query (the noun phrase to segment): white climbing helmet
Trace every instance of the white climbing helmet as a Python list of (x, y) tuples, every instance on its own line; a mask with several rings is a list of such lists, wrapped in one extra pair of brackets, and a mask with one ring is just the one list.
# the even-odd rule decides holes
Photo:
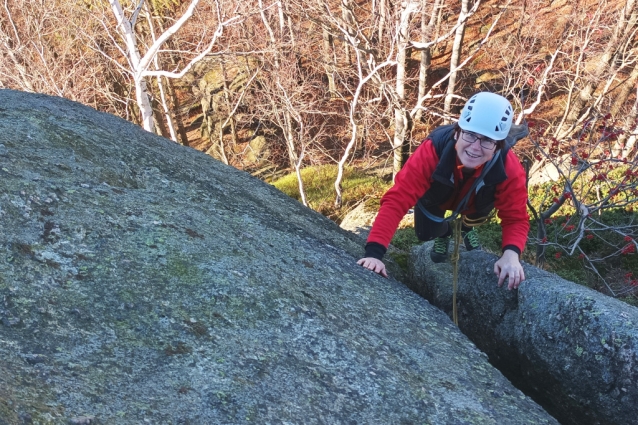
[(489, 92), (481, 92), (474, 95), (468, 100), (463, 109), (459, 118), (458, 124), (461, 129), (479, 134), (490, 138), (494, 140), (502, 140), (506, 138), (512, 125), (513, 115), (513, 110), (509, 101), (501, 95)]

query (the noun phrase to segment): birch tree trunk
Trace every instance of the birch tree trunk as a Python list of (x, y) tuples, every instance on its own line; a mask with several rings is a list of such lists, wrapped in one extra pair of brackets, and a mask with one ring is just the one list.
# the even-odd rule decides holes
[[(612, 150), (613, 157), (624, 159), (629, 159), (629, 156), (635, 148), (636, 140), (638, 133), (638, 98), (637, 96), (630, 113), (625, 118), (625, 123), (622, 128), (622, 131), (617, 140)], [(636, 95), (638, 96), (638, 90), (636, 90)], [(636, 72), (636, 68), (634, 68), (634, 73)]]
[[(421, 9), (422, 18), (421, 23), (421, 34), (422, 42), (425, 43), (432, 37), (433, 30), (437, 22), (438, 12), (441, 6), (442, 0), (435, 0), (429, 18), (425, 12), (428, 0), (422, 0)], [(421, 54), (419, 70), (418, 93), (418, 99), (422, 98), (426, 95), (428, 74), (431, 61), (431, 47), (421, 50)], [(415, 115), (415, 120), (421, 120), (423, 112), (423, 109), (418, 109)]]
[(137, 37), (135, 35), (133, 23), (125, 17), (119, 0), (109, 0), (114, 15), (117, 21), (119, 29), (124, 39), (127, 49), (127, 53), (136, 91), (136, 100), (141, 116), (142, 127), (149, 132), (154, 132), (155, 128), (153, 120), (153, 112), (145, 78), (141, 74), (141, 56), (138, 47)]
[(413, 12), (418, 9), (419, 4), (416, 0), (411, 0), (401, 4), (404, 6), (399, 16), (398, 29), (397, 52), (396, 93), (397, 98), (394, 113), (394, 118), (395, 128), (393, 140), (393, 149), (394, 153), (393, 168), (393, 178), (401, 169), (407, 157), (407, 135), (409, 127), (409, 114), (405, 108), (406, 62), (407, 50), (409, 39), (409, 29), (410, 19)]
[(605, 48), (601, 57), (596, 59), (597, 64), (587, 81), (574, 97), (565, 120), (566, 129), (558, 134), (558, 138), (564, 138), (571, 132), (572, 124), (577, 121), (585, 105), (591, 101), (593, 93), (601, 82), (605, 73), (611, 66), (616, 56), (617, 51), (623, 40), (630, 32), (632, 28), (636, 23), (636, 0), (627, 0), (623, 8), (619, 14), (618, 20), (611, 37)]
[[(341, 5), (342, 18), (348, 27), (352, 27), (354, 20), (352, 17), (352, 7), (351, 0), (342, 0)], [(352, 66), (352, 57), (349, 43), (344, 43), (344, 48), (345, 62), (348, 66)]]
[[(183, 145), (187, 145), (188, 141), (188, 137), (182, 121), (177, 113), (181, 104), (173, 86), (173, 80), (167, 77), (157, 76), (158, 85), (165, 116), (171, 137), (171, 139)], [(148, 22), (154, 44), (156, 41), (153, 16), (157, 17), (157, 26), (161, 34), (166, 31), (164, 17), (158, 17), (154, 11), (152, 3), (147, 3), (146, 6)], [(178, 67), (174, 52), (167, 57), (170, 66), (174, 69)], [(157, 56), (153, 59), (155, 70), (160, 71), (162, 68), (159, 62), (159, 58)], [(167, 40), (166, 44), (170, 50), (175, 51), (179, 50), (171, 40)]]
[(326, 71), (326, 75), (328, 80), (328, 88), (330, 96), (334, 97), (336, 93), (336, 85), (334, 75), (334, 70), (335, 66), (332, 53), (334, 48), (333, 39), (327, 28), (323, 27), (322, 29), (323, 53), (323, 57), (324, 67)]
[[(166, 125), (169, 131), (170, 137), (174, 142), (178, 142), (176, 127), (172, 109), (169, 106), (163, 79), (160, 75), (157, 79), (157, 84), (160, 95), (161, 104), (166, 122)], [(155, 32), (152, 15), (150, 7), (146, 6), (146, 16), (153, 42), (155, 42)], [(157, 71), (161, 69), (158, 58), (156, 55), (153, 59), (154, 66)]]
[[(219, 2), (215, 0), (214, 3), (217, 7), (219, 22), (210, 42), (178, 72), (170, 72), (162, 70), (149, 70), (159, 52), (160, 48), (192, 17), (200, 0), (191, 0), (184, 13), (168, 29), (164, 31), (148, 46), (144, 55), (140, 56), (139, 45), (134, 28), (138, 12), (145, 2), (141, 0), (130, 20), (125, 17), (119, 0), (108, 0), (126, 45), (126, 55), (129, 67), (129, 71), (133, 78), (136, 94), (136, 102), (139, 108), (143, 127), (148, 131), (153, 132), (154, 128), (152, 107), (145, 78), (152, 77), (181, 78), (198, 62), (206, 56), (211, 51), (222, 34), (225, 27), (241, 20), (242, 16), (236, 15), (222, 22), (219, 10)], [(107, 56), (100, 47), (96, 43), (95, 48)], [(120, 63), (111, 57), (112, 61)]]
[(389, 0), (379, 0), (378, 9), (379, 7), (379, 16), (378, 39), (378, 44), (382, 44), (383, 37), (385, 29), (385, 25), (387, 12), (387, 7), (386, 2)]
[(469, 10), (469, 4), (470, 0), (461, 0), (461, 11), (458, 20), (459, 25), (456, 31), (451, 54), (450, 65), (450, 73), (448, 81), (447, 93), (444, 104), (444, 123), (448, 125), (451, 121), (450, 118), (452, 101), (456, 86), (456, 82), (458, 73), (457, 70), (460, 60), (461, 52), (463, 44), (464, 35), (466, 24), (466, 20)]

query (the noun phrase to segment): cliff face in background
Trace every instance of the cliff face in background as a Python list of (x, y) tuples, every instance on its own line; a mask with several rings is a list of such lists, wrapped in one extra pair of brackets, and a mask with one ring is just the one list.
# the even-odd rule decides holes
[(313, 424), (488, 423), (553, 424), (558, 423), (490, 366), (486, 358), (442, 313), (397, 281), (383, 279), (354, 264), (363, 247), (356, 237), (260, 181), (197, 152), (148, 133), (128, 122), (63, 99), (0, 89), (0, 424), (41, 423), (296, 423)]

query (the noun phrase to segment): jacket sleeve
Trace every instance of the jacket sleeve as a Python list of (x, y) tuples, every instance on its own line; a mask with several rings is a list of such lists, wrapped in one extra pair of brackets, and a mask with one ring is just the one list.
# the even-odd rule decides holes
[(409, 209), (415, 205), (417, 201), (430, 187), (430, 179), (438, 162), (438, 158), (431, 140), (428, 139), (420, 145), (395, 177), (395, 185), (385, 193), (380, 202), (380, 209), (368, 237), (366, 247), (366, 255), (381, 259), (388, 247), (400, 222)]
[(508, 177), (504, 182), (497, 186), (495, 198), (495, 208), (498, 212), (498, 216), (501, 221), (502, 233), (502, 245), (503, 251), (510, 249), (515, 251), (519, 254), (523, 252), (527, 241), (530, 226), (529, 221), (529, 216), (527, 210), (527, 198), (526, 177), (525, 172), (517, 156), (510, 150), (505, 163), (505, 170)]

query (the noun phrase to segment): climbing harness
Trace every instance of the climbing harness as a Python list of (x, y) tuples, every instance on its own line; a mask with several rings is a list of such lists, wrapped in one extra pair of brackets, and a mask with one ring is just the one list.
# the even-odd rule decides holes
[[(451, 260), (453, 267), (453, 318), (454, 322), (458, 327), (457, 297), (458, 275), (459, 247), (462, 238), (461, 229), (462, 223), (469, 227), (475, 227), (486, 223), (494, 214), (493, 210), (488, 216), (476, 219), (470, 219), (460, 213), (467, 208), (471, 194), (478, 191), (484, 182), (484, 178), (488, 172), (496, 163), (502, 151), (498, 150), (489, 162), (485, 164), (481, 173), (466, 194), (457, 207), (449, 217), (440, 217), (435, 215), (422, 205), (420, 199), (416, 204), (426, 217), (435, 222), (441, 222), (448, 221), (453, 227), (453, 238), (455, 245)], [(515, 145), (517, 141), (528, 135), (529, 131), (527, 123), (517, 124), (511, 124), (510, 120), (511, 128), (508, 128), (508, 135), (505, 140), (508, 149)]]
[(457, 292), (459, 251), (459, 246), (462, 239), (461, 229), (461, 225), (464, 224), (469, 227), (474, 227), (483, 224), (489, 220), (491, 214), (487, 216), (476, 219), (470, 219), (460, 213), (467, 207), (471, 195), (483, 181), (484, 177), (496, 162), (500, 154), (499, 150), (494, 156), (491, 161), (486, 164), (481, 173), (452, 214), (447, 218), (436, 216), (429, 211), (419, 202), (416, 204), (426, 217), (435, 222), (450, 222), (453, 227), (453, 239), (455, 245), (451, 260), (453, 267), (453, 317), (454, 323), (458, 326), (457, 304), (456, 300)]
[(461, 216), (461, 211), (466, 209), (472, 193), (477, 192), (484, 183), (484, 178), (497, 161), (501, 152), (497, 151), (493, 157), (483, 168), (482, 172), (459, 203), (457, 207), (449, 217), (440, 217), (435, 215), (422, 205), (421, 200), (417, 201), (417, 205), (421, 211), (426, 217), (435, 222), (441, 222), (445, 221), (450, 222), (455, 220)]
[(458, 281), (458, 266), (460, 255), (459, 247), (462, 240), (462, 225), (469, 227), (475, 227), (484, 224), (492, 217), (493, 212), (487, 216), (475, 219), (471, 219), (463, 215), (452, 222), (453, 230), (454, 250), (451, 258), (451, 262), (453, 267), (453, 321), (458, 327), (457, 295)]

